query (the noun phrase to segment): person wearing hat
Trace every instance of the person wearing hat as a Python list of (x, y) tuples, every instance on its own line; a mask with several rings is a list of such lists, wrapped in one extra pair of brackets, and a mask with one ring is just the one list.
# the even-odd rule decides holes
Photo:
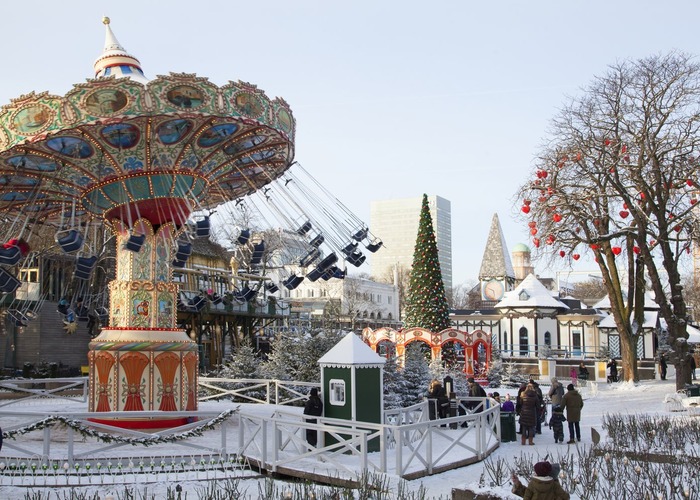
[[(317, 417), (322, 415), (323, 411), (323, 403), (318, 394), (318, 388), (311, 388), (309, 398), (306, 403), (304, 409), (303, 414)], [(310, 445), (315, 447), (317, 443), (317, 429), (306, 429), (306, 440)], [(307, 418), (305, 422), (317, 424), (317, 418)]]
[(580, 421), (581, 417), (581, 411), (584, 405), (584, 403), (581, 395), (575, 388), (573, 384), (569, 384), (567, 387), (567, 393), (562, 397), (561, 408), (566, 411), (566, 418), (568, 422), (570, 440), (566, 444), (573, 444), (577, 441), (581, 441)]
[(556, 477), (557, 476), (551, 463), (547, 461), (537, 462), (534, 466), (534, 471), (535, 475), (531, 478), (526, 488), (520, 482), (516, 475), (513, 476), (513, 493), (523, 497), (526, 500), (570, 500), (570, 495), (561, 486)]

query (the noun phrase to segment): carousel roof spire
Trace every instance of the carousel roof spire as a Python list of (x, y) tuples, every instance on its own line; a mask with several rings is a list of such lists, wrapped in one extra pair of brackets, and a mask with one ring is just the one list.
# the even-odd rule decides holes
[(95, 76), (100, 77), (105, 76), (128, 77), (140, 83), (144, 84), (148, 83), (148, 79), (144, 75), (138, 59), (126, 52), (117, 39), (110, 26), (110, 18), (105, 16), (102, 20), (106, 27), (105, 42), (102, 54), (98, 57), (94, 63)]

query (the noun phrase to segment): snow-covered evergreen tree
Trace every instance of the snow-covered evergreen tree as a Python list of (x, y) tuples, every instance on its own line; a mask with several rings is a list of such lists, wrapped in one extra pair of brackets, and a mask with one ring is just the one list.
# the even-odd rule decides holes
[(406, 347), (404, 365), (402, 372), (403, 377), (405, 381), (404, 392), (401, 394), (402, 398), (402, 406), (406, 407), (421, 402), (427, 393), (429, 384), (431, 379), (428, 363), (419, 342), (412, 342)]
[(312, 333), (306, 332), (286, 332), (277, 336), (271, 344), (271, 350), (267, 360), (260, 365), (260, 374), (265, 378), (310, 382), (318, 382), (320, 378), (320, 369), (317, 360), (338, 343), (347, 332), (342, 332), (327, 330)]
[(486, 375), (488, 382), (488, 386), (493, 388), (501, 386), (504, 379), (508, 378), (508, 374), (506, 372), (506, 368), (503, 362), (500, 350), (498, 347), (493, 346), (491, 353), (491, 362)]
[(405, 381), (401, 370), (399, 370), (396, 356), (388, 357), (384, 366), (383, 375), (384, 409), (392, 409), (402, 407), (402, 395), (405, 391)]
[(228, 360), (225, 360), (216, 372), (216, 377), (237, 379), (246, 378), (259, 378), (258, 369), (260, 365), (260, 359), (259, 354), (253, 346), (248, 338), (245, 338)]

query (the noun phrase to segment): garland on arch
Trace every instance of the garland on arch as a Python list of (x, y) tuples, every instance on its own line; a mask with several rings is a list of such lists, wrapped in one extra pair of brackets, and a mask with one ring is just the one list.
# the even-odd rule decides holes
[(151, 437), (133, 438), (111, 434), (99, 431), (84, 425), (79, 421), (58, 415), (50, 416), (32, 424), (18, 429), (3, 432), (3, 439), (13, 439), (17, 436), (29, 433), (59, 423), (71, 428), (85, 437), (92, 437), (106, 443), (116, 443), (147, 446), (170, 443), (202, 436), (205, 431), (211, 430), (240, 411), (240, 406), (234, 409), (227, 410), (205, 423), (201, 425), (184, 432), (165, 436), (158, 435)]

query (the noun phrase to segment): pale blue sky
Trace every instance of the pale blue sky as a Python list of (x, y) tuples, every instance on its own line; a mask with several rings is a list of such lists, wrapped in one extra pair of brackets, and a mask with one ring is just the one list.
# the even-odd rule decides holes
[[(432, 2), (330, 1), (120, 1), (30, 1), (1, 3), (0, 12), (3, 40), (0, 104), (33, 90), (62, 94), (92, 74), (92, 63), (101, 51), (104, 38), (103, 14), (111, 18), (113, 31), (124, 47), (139, 59), (148, 78), (173, 71), (195, 73), (219, 85), (238, 79), (259, 85), (270, 97), (281, 96), (290, 104), (297, 121), (296, 159), (361, 219), (369, 222), (370, 200), (435, 194), (451, 200), (453, 229), (453, 283), (458, 284), (477, 276), (492, 214), (498, 211), (509, 246), (528, 239), (526, 224), (515, 219), (514, 192), (527, 176), (549, 120), (564, 100), (617, 60), (642, 57), (676, 49), (700, 55), (700, 3), (692, 1), (509, 1), (493, 2), (437, 1)], [(537, 269), (544, 275), (554, 274), (542, 264)], [(579, 260), (580, 269), (592, 267)]]

